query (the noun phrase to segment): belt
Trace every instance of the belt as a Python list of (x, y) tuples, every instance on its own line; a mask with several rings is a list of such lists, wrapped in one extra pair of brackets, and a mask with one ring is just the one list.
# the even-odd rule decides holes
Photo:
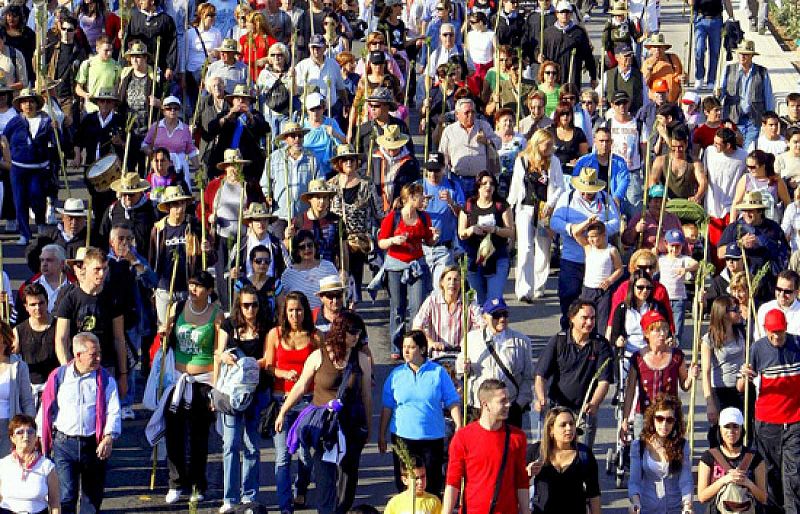
[(711, 19), (722, 18), (722, 15), (705, 15), (701, 14), (701, 17), (705, 19)]
[(69, 435), (60, 431), (56, 430), (53, 437), (59, 437), (68, 439), (85, 441), (87, 442), (92, 441), (92, 442), (96, 441), (96, 437), (94, 434), (87, 436)]

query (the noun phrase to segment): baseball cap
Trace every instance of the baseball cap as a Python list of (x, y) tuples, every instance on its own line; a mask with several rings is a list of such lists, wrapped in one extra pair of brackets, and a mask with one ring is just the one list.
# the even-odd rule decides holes
[(573, 12), (573, 8), (570, 2), (566, 0), (561, 0), (556, 4), (555, 8), (555, 12)]
[(502, 297), (495, 297), (486, 300), (483, 306), (483, 312), (490, 315), (496, 312), (504, 310), (507, 311), (508, 307), (506, 303)]
[(305, 109), (310, 110), (316, 108), (322, 105), (324, 100), (324, 96), (318, 92), (314, 92), (307, 95), (305, 105)]
[(387, 63), (385, 53), (381, 51), (371, 51), (369, 54), (369, 62), (372, 64), (383, 64)]
[(671, 245), (674, 244), (682, 245), (684, 242), (684, 236), (681, 230), (676, 229), (672, 229), (667, 232), (665, 237), (667, 244)]
[(695, 92), (691, 91), (687, 91), (682, 98), (681, 103), (689, 105), (694, 104), (699, 104), (700, 100), (699, 95)]
[(445, 168), (444, 156), (442, 153), (438, 152), (429, 153), (428, 160), (423, 164), (423, 168), (427, 170), (441, 170)]
[(324, 37), (320, 34), (315, 34), (317, 35), (313, 35), (310, 39), (309, 46), (312, 47), (320, 47), (325, 48), (326, 44)]
[(667, 322), (666, 318), (657, 310), (650, 310), (645, 313), (640, 320), (640, 324), (642, 328), (643, 332), (647, 332), (650, 325), (654, 323), (661, 322)]
[(620, 91), (615, 92), (613, 96), (612, 103), (615, 104), (626, 102), (630, 101), (630, 95), (625, 91), (620, 90)]
[(775, 332), (785, 331), (787, 328), (787, 323), (785, 315), (780, 309), (772, 309), (765, 316), (764, 328), (768, 331)]
[(669, 91), (669, 85), (667, 81), (663, 79), (655, 79), (651, 87), (651, 91), (656, 92), (665, 93)]
[(742, 259), (742, 251), (737, 242), (730, 242), (726, 247), (724, 258), (727, 259), (731, 258), (732, 259)]
[(655, 184), (649, 188), (648, 193), (648, 198), (664, 198), (665, 194), (665, 187), (660, 184)]
[(740, 426), (744, 426), (744, 421), (743, 416), (740, 410), (734, 407), (727, 407), (720, 412), (719, 417), (718, 423), (720, 427), (724, 426), (731, 423), (734, 423)]

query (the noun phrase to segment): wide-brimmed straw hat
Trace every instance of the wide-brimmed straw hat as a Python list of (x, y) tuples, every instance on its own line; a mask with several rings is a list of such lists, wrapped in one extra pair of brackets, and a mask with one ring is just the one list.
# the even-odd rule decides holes
[(119, 103), (119, 99), (114, 88), (100, 88), (97, 92), (90, 97), (91, 102), (95, 103), (101, 100), (110, 100)]
[(760, 191), (750, 191), (745, 193), (740, 203), (736, 204), (735, 209), (740, 210), (767, 209), (765, 208), (768, 207), (764, 204), (762, 194)]
[(380, 147), (387, 149), (396, 149), (401, 148), (407, 144), (409, 140), (409, 136), (400, 132), (400, 125), (390, 125), (385, 127), (383, 134), (377, 137), (376, 141)]
[(658, 33), (654, 33), (644, 41), (643, 46), (646, 48), (655, 47), (659, 47), (670, 48), (673, 46), (666, 41), (664, 34)]
[(358, 160), (362, 159), (363, 157), (361, 154), (356, 152), (350, 144), (339, 144), (336, 149), (336, 155), (331, 158), (330, 161), (332, 163), (336, 161), (341, 159), (354, 158)]
[(88, 250), (86, 246), (82, 247), (79, 247), (77, 250), (74, 258), (68, 259), (65, 260), (65, 264), (69, 266), (73, 266), (78, 263), (82, 263), (85, 259), (86, 254)]
[(217, 164), (216, 167), (221, 170), (225, 170), (228, 165), (248, 165), (252, 161), (243, 159), (241, 153), (239, 149), (225, 149), (223, 156), (223, 161)]
[(615, 15), (624, 15), (628, 14), (627, 3), (623, 0), (619, 0), (621, 1), (616, 1), (612, 4), (612, 8), (608, 12), (608, 14)]
[(319, 290), (315, 294), (318, 296), (328, 293), (335, 292), (341, 292), (346, 290), (346, 289), (338, 275), (329, 275), (324, 277), (319, 280)]
[(760, 55), (755, 49), (755, 45), (753, 41), (749, 40), (742, 40), (738, 47), (736, 48), (735, 52), (739, 54)]
[(219, 47), (213, 50), (220, 52), (236, 52), (237, 54), (241, 54), (238, 43), (235, 39), (229, 38), (225, 38), (222, 42)]
[(234, 98), (245, 98), (250, 99), (251, 103), (255, 101), (255, 97), (254, 97), (250, 88), (245, 84), (237, 84), (235, 87), (233, 92), (225, 96), (226, 101), (230, 101)]
[(571, 184), (578, 191), (586, 193), (596, 193), (606, 188), (606, 182), (598, 178), (598, 172), (596, 168), (585, 167), (580, 170), (579, 175), (571, 178)]
[(299, 123), (295, 122), (289, 122), (283, 124), (281, 133), (277, 136), (276, 140), (281, 140), (290, 135), (294, 134), (298, 134), (302, 137), (309, 132), (309, 129), (302, 127)]
[(300, 195), (301, 200), (307, 203), (312, 196), (327, 196), (331, 197), (336, 195), (336, 191), (329, 187), (328, 186), (326, 181), (322, 179), (316, 179), (309, 181), (308, 190)]
[(64, 201), (64, 207), (56, 209), (59, 214), (66, 215), (74, 217), (87, 217), (88, 213), (83, 200), (78, 198), (69, 198)]
[(169, 210), (169, 204), (182, 201), (187, 201), (192, 199), (191, 195), (185, 193), (179, 185), (166, 187), (160, 201), (158, 207), (159, 211), (167, 213)]
[(30, 99), (34, 99), (38, 105), (37, 109), (41, 109), (44, 104), (44, 100), (42, 96), (37, 93), (35, 89), (31, 88), (23, 88), (17, 97), (13, 99), (12, 104), (16, 110), (20, 110), (20, 105), (22, 101)]
[(255, 202), (250, 204), (243, 213), (243, 222), (245, 225), (254, 220), (276, 220), (278, 217), (273, 211), (269, 209), (265, 203), (259, 203)]
[(138, 173), (134, 172), (128, 172), (123, 174), (120, 178), (112, 182), (110, 188), (117, 193), (135, 193), (144, 192), (150, 189), (151, 185), (147, 180), (142, 179)]

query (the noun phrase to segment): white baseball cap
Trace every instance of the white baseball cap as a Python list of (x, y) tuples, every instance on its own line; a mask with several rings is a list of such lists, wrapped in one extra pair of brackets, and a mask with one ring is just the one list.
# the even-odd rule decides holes
[(719, 415), (719, 426), (723, 427), (728, 424), (733, 423), (743, 427), (744, 421), (743, 416), (740, 410), (734, 407), (729, 407), (722, 410)]
[(561, 0), (556, 4), (555, 9), (556, 12), (561, 12), (566, 11), (573, 12), (573, 8), (571, 3), (569, 1), (565, 0)]

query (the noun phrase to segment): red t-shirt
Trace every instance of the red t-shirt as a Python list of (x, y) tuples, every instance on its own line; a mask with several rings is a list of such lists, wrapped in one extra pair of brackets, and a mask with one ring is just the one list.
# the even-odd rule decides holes
[[(663, 285), (658, 282), (654, 282), (653, 300), (663, 306), (667, 314), (667, 319), (670, 325), (670, 330), (675, 332), (673, 313), (667, 290)], [(612, 295), (611, 306), (610, 312), (612, 313), (608, 321), (608, 327), (611, 327), (613, 322), (613, 314), (618, 306), (625, 301), (629, 284), (629, 278), (621, 283)]]
[(715, 128), (710, 127), (704, 123), (695, 128), (693, 135), (693, 143), (699, 145), (701, 149), (704, 149), (712, 145), (713, 145), (715, 136), (717, 131), (722, 128), (722, 124)]
[[(502, 458), (505, 435), (505, 428), (493, 431), (486, 430), (476, 421), (457, 431), (450, 445), (446, 484), (456, 488), (460, 488), (462, 478), (466, 476), (464, 498), (469, 514), (486, 514), (489, 510)], [(517, 490), (529, 488), (529, 480), (525, 466), (527, 441), (525, 433), (516, 427), (510, 427), (509, 451), (495, 510), (495, 514), (518, 514)]]
[(418, 210), (419, 219), (415, 225), (407, 226), (404, 222), (402, 216), (400, 216), (392, 232), (392, 227), (395, 217), (395, 211), (390, 211), (382, 220), (378, 236), (378, 240), (385, 239), (399, 235), (407, 235), (407, 240), (403, 244), (390, 246), (387, 252), (389, 256), (407, 263), (422, 258), (423, 254), (422, 244), (424, 240), (428, 240), (433, 236), (430, 227), (431, 222), (428, 214)]

